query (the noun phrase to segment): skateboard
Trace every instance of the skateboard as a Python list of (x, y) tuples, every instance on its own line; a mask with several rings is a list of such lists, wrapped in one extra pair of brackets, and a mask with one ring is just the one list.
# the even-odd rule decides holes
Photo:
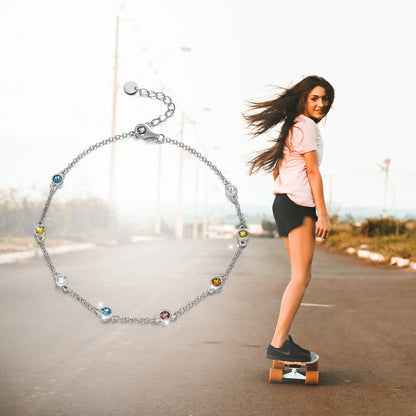
[[(319, 378), (319, 356), (315, 353), (311, 352), (311, 361), (306, 363), (300, 362), (290, 362), (277, 360), (273, 360), (273, 366), (270, 370), (269, 377), (269, 382), (281, 382), (285, 379), (305, 380), (305, 384), (318, 384)], [(302, 369), (305, 371), (298, 371)], [(287, 369), (290, 371), (285, 371)]]

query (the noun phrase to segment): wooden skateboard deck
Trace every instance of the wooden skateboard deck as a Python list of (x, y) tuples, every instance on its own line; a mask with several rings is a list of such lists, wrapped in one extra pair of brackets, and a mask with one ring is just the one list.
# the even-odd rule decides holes
[[(270, 370), (269, 377), (269, 382), (281, 382), (285, 379), (289, 379), (304, 380), (306, 384), (318, 384), (319, 378), (319, 356), (315, 353), (311, 352), (311, 361), (306, 363), (300, 362), (292, 362), (276, 360), (273, 360), (273, 366)], [(298, 370), (303, 370), (302, 372)]]

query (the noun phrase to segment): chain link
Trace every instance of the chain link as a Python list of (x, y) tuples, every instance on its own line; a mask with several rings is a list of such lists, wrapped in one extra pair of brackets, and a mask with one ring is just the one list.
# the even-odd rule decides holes
[(39, 220), (39, 224), (42, 224), (45, 218), (47, 212), (51, 203), (53, 196), (57, 189), (56, 187), (51, 187), (50, 190), (49, 195), (46, 202), (42, 212), (41, 216)]
[(167, 106), (167, 111), (163, 114), (146, 123), (151, 126), (154, 127), (161, 123), (165, 121), (170, 117), (172, 117), (175, 111), (175, 105), (172, 101), (170, 97), (161, 92), (150, 91), (144, 88), (140, 88), (138, 91), (140, 96), (153, 99), (157, 99)]
[(56, 276), (56, 270), (51, 260), (44, 244), (44, 240), (38, 240), (39, 245), (41, 249), (46, 262), (47, 262), (48, 267), (51, 269), (52, 275)]
[(122, 139), (130, 137), (134, 137), (135, 132), (134, 131), (130, 131), (130, 132), (119, 135), (114, 136), (96, 143), (83, 151), (75, 158), (74, 158), (72, 162), (68, 164), (68, 166), (62, 170), (62, 174), (65, 175), (82, 159), (87, 155), (93, 151), (94, 151), (104, 146)]
[[(108, 307), (100, 309), (91, 304), (67, 285), (67, 279), (57, 273), (44, 244), (45, 234), (37, 235), (38, 229), (43, 227), (43, 223), (55, 192), (62, 184), (64, 176), (82, 159), (90, 153), (104, 146), (129, 137), (140, 138), (161, 144), (166, 143), (179, 147), (187, 151), (204, 163), (217, 175), (225, 187), (227, 197), (234, 205), (240, 221), (239, 231), (237, 235), (238, 247), (225, 273), (221, 275), (222, 285), (227, 280), (233, 268), (248, 240), (247, 224), (238, 201), (237, 189), (222, 173), (213, 163), (195, 149), (175, 139), (168, 138), (161, 134), (154, 133), (144, 125), (138, 125), (135, 130), (103, 140), (87, 148), (69, 163), (57, 176), (62, 175), (57, 184), (52, 181), (50, 192), (42, 212), (35, 234), (45, 259), (55, 279), (55, 283), (62, 288), (63, 292), (68, 294), (88, 309), (105, 320), (122, 323), (135, 324), (152, 324), (167, 323), (175, 320), (186, 312), (211, 295), (219, 292), (218, 288), (212, 286), (176, 311), (171, 313), (167, 321), (158, 316), (151, 318), (122, 317), (112, 312)], [(158, 100), (164, 103), (168, 109), (165, 113), (145, 124), (154, 127), (172, 116), (175, 110), (175, 106), (170, 97), (161, 92), (150, 91), (144, 88), (136, 89), (140, 96)], [(65, 280), (63, 287), (58, 276)], [(243, 229), (246, 236), (239, 236)], [(109, 310), (104, 314), (105, 309)], [(127, 93), (132, 94), (131, 90)]]
[(86, 299), (81, 296), (67, 285), (66, 285), (62, 287), (64, 293), (67, 293), (79, 302), (89, 310), (93, 312), (98, 315), (100, 314), (100, 310), (96, 307), (89, 303)]

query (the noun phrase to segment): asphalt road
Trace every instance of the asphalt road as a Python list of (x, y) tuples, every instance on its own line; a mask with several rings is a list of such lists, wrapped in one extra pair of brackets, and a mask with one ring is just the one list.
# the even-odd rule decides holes
[[(146, 326), (105, 323), (69, 296), (55, 289), (50, 272), (42, 257), (19, 264), (0, 266), (1, 342), (0, 415), (143, 415), (208, 416), (261, 415), (416, 415), (416, 315), (415, 311), (416, 273), (367, 264), (359, 259), (317, 248), (313, 269), (313, 277), (291, 332), (295, 341), (320, 355), (320, 385), (313, 386), (300, 383), (270, 384), (267, 379), (271, 361), (264, 357), (274, 331), (281, 296), (289, 277), (289, 265), (282, 240), (252, 239), (238, 261), (221, 293), (211, 296), (168, 326)], [(175, 310), (205, 290), (212, 275), (224, 272), (232, 257), (234, 249), (229, 247), (230, 240), (143, 241), (131, 246), (96, 249), (92, 251), (57, 255), (53, 257), (57, 270), (68, 276), (70, 285), (94, 305), (101, 301), (120, 315), (151, 317), (164, 308)]]

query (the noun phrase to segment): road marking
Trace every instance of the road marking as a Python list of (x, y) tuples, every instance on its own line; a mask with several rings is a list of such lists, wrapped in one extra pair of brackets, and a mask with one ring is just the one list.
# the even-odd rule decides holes
[(301, 306), (305, 306), (322, 307), (333, 307), (333, 305), (322, 304), (306, 303), (301, 303)]

